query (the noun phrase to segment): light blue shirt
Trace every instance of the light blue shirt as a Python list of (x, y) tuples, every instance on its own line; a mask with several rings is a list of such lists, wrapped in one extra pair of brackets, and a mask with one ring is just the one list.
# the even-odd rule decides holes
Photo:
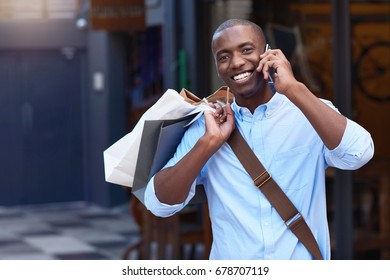
[[(325, 186), (325, 171), (328, 166), (351, 170), (359, 168), (372, 158), (374, 149), (370, 134), (358, 124), (349, 119), (341, 143), (333, 150), (328, 150), (316, 132), (301, 111), (283, 95), (276, 93), (267, 104), (259, 106), (252, 115), (250, 111), (233, 103), (236, 125), (258, 158), (301, 213), (311, 229), (318, 243), (324, 259), (330, 259), (330, 242), (327, 218)], [(153, 177), (149, 182), (145, 194), (145, 204), (152, 213), (159, 216), (169, 216), (182, 209), (194, 195), (197, 184), (203, 184), (207, 195), (212, 226), (213, 238), (210, 259), (313, 259), (310, 254), (285, 225), (279, 215), (260, 191), (255, 187), (251, 178), (246, 172), (229, 146), (226, 142), (209, 160), (193, 184), (189, 196), (183, 204), (169, 205), (159, 202), (154, 192)], [(200, 118), (186, 132), (174, 156), (166, 165), (171, 166), (177, 162), (192, 148), (205, 131), (204, 118)], [(323, 100), (327, 104), (336, 110), (330, 102)]]

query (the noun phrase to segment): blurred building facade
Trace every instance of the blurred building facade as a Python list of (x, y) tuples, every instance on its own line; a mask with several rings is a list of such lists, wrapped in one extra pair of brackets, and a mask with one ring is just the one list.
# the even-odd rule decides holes
[[(2, 133), (0, 140), (0, 206), (76, 201), (94, 202), (107, 207), (125, 202), (129, 199), (128, 189), (106, 183), (104, 177), (103, 151), (133, 128), (141, 115), (168, 88), (179, 90), (184, 87), (201, 97), (209, 95), (222, 84), (216, 74), (210, 50), (212, 32), (223, 20), (234, 17), (251, 19), (263, 27), (273, 48), (282, 48), (290, 60), (298, 78), (304, 82), (320, 97), (336, 101), (347, 96), (347, 105), (339, 105), (341, 111), (360, 123), (372, 133), (376, 147), (376, 166), (363, 171), (359, 179), (355, 174), (331, 175), (329, 181), (345, 181), (355, 188), (344, 194), (330, 190), (330, 198), (343, 197), (352, 204), (330, 205), (330, 219), (342, 211), (350, 214), (338, 222), (359, 225), (379, 234), (371, 248), (386, 247), (383, 257), (389, 257), (390, 243), (390, 229), (386, 224), (389, 217), (389, 182), (390, 134), (390, 77), (390, 4), (386, 1), (367, 1), (303, 0), (299, 1), (211, 0), (146, 0), (142, 1), (66, 0), (0, 0), (0, 125)], [(335, 89), (334, 74), (346, 61), (335, 61), (335, 52), (340, 51), (340, 46), (350, 50), (350, 76), (343, 77), (350, 91), (349, 96)], [(341, 40), (335, 37), (338, 12), (348, 13), (350, 32)], [(355, 187), (355, 182), (363, 182), (365, 189)], [(355, 221), (351, 214), (364, 218)], [(339, 241), (344, 237), (340, 232)]]

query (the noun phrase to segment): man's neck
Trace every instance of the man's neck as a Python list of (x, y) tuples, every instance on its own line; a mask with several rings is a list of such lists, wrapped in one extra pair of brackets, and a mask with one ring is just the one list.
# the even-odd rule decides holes
[(268, 84), (267, 83), (267, 87), (263, 88), (255, 95), (247, 97), (245, 96), (235, 95), (235, 100), (238, 105), (242, 107), (248, 108), (252, 114), (253, 114), (257, 107), (268, 102), (272, 98), (274, 94), (270, 88)]

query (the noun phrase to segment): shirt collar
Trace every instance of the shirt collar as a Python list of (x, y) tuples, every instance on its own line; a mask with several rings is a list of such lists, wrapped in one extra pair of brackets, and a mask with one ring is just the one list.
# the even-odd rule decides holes
[(239, 106), (236, 102), (235, 99), (232, 104), (232, 108), (235, 114), (236, 118), (237, 118), (241, 121), (248, 117), (249, 115), (251, 119), (254, 115), (261, 114), (268, 118), (269, 117), (277, 111), (277, 110), (282, 104), (284, 100), (284, 95), (280, 94), (276, 91), (275, 93), (271, 99), (266, 103), (258, 106), (255, 111), (253, 115), (250, 112), (248, 108)]

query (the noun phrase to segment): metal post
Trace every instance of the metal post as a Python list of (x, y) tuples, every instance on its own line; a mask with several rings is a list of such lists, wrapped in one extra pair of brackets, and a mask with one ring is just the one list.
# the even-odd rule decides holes
[(182, 8), (181, 12), (182, 24), (182, 46), (184, 50), (185, 54), (186, 64), (186, 76), (187, 80), (185, 83), (188, 89), (194, 93), (198, 94), (197, 68), (197, 52), (196, 48), (198, 48), (200, 44), (197, 44), (196, 36), (197, 32), (196, 27), (196, 5), (195, 0), (187, 0), (182, 2)]
[(177, 90), (177, 33), (178, 35), (176, 28), (178, 23), (176, 9), (177, 9), (175, 0), (163, 0), (164, 9), (164, 13), (163, 36), (163, 71), (164, 69), (163, 78), (163, 83), (164, 91), (169, 88), (175, 89)]
[[(339, 109), (341, 113), (348, 117), (351, 117), (351, 98), (352, 94), (351, 89), (351, 47), (350, 24), (349, 0), (332, 0), (332, 20), (333, 40), (334, 44), (333, 51), (333, 76), (334, 96), (335, 104)], [(336, 170), (334, 182), (335, 228), (335, 236), (336, 245), (335, 254), (332, 258), (339, 259), (353, 259), (353, 206), (352, 173), (349, 171)]]

